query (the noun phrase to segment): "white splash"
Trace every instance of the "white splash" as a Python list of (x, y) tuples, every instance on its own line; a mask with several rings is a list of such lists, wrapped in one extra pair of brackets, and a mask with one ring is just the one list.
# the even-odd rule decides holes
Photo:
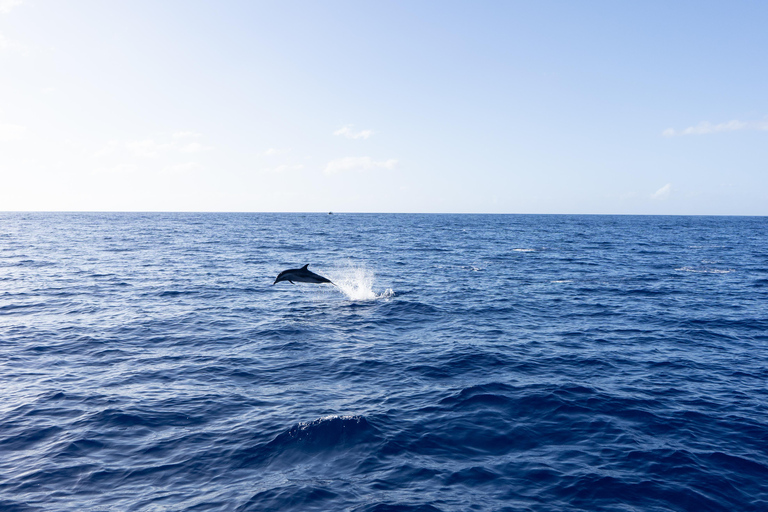
[(394, 296), (394, 292), (390, 287), (379, 293), (374, 292), (375, 278), (373, 271), (362, 266), (350, 264), (346, 266), (330, 273), (330, 278), (339, 290), (349, 299), (355, 301), (367, 301), (391, 297)]
[(679, 271), (696, 273), (719, 274), (725, 274), (729, 273), (734, 272), (734, 269), (725, 269), (707, 268), (703, 268), (699, 269), (688, 267), (681, 267), (674, 270)]

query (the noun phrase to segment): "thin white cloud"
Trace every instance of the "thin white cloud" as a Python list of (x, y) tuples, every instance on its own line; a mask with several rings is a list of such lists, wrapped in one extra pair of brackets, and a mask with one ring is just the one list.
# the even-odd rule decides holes
[(294, 165), (283, 164), (275, 167), (269, 168), (263, 168), (262, 171), (268, 173), (278, 174), (291, 171), (300, 170), (304, 168), (304, 166), (300, 164)]
[[(12, 50), (24, 53), (26, 52), (26, 47), (18, 42), (7, 39), (1, 32), (0, 35), (0, 51)], [(8, 14), (11, 10), (20, 5), (25, 1), (23, 0), (0, 0), (0, 14)]]
[(131, 164), (120, 164), (110, 167), (106, 167), (98, 168), (92, 172), (97, 175), (103, 174), (106, 175), (123, 175), (136, 173), (139, 169), (138, 166)]
[(24, 0), (0, 0), (0, 13), (5, 14), (9, 13), (12, 9), (24, 3)]
[(185, 162), (187, 163), (182, 163), (168, 166), (163, 169), (163, 173), (168, 174), (175, 174), (173, 175), (183, 174), (194, 171), (201, 168), (199, 164), (195, 162)]
[(677, 130), (670, 128), (663, 131), (662, 135), (669, 137), (687, 135), (702, 135), (723, 132), (746, 130), (768, 130), (768, 121), (746, 121), (733, 120), (726, 122), (717, 124), (713, 124), (706, 121), (702, 122), (697, 125), (688, 127), (682, 130)]
[(289, 152), (289, 149), (270, 148), (264, 152), (264, 156), (274, 156), (281, 155), (285, 154)]
[(177, 132), (172, 135), (173, 140), (169, 142), (161, 141), (156, 141), (155, 139), (133, 140), (111, 140), (101, 149), (92, 155), (93, 158), (100, 158), (127, 150), (131, 154), (136, 157), (149, 158), (155, 158), (164, 154), (175, 153), (198, 153), (215, 149), (211, 146), (207, 146), (199, 142), (193, 142), (185, 140), (194, 137), (199, 137), (202, 135), (192, 132)]
[(185, 145), (179, 148), (179, 151), (187, 153), (194, 153), (206, 151), (213, 149), (213, 146), (206, 146), (197, 142), (193, 142)]
[(388, 169), (392, 169), (396, 167), (399, 162), (395, 159), (391, 159), (383, 161), (376, 161), (369, 157), (346, 157), (330, 161), (324, 169), (324, 173), (329, 175), (352, 171), (365, 171), (379, 168)]
[(120, 141), (115, 140), (111, 140), (101, 149), (95, 153), (90, 156), (93, 158), (100, 158), (112, 154), (122, 145)]
[(375, 133), (371, 130), (363, 130), (356, 132), (352, 130), (353, 125), (346, 125), (341, 128), (333, 132), (333, 135), (338, 136), (343, 136), (350, 139), (362, 139), (364, 140), (369, 138)]
[(194, 132), (188, 131), (181, 131), (173, 133), (172, 137), (175, 139), (196, 138), (200, 137), (203, 135), (202, 134)]
[(157, 156), (162, 152), (172, 148), (174, 145), (167, 143), (158, 143), (153, 140), (147, 139), (149, 140), (131, 141), (125, 142), (125, 147), (131, 151), (136, 156), (153, 158)]
[(26, 131), (26, 127), (20, 125), (10, 124), (4, 124), (0, 123), (0, 141), (11, 141), (18, 140), (22, 139)]
[(668, 199), (672, 193), (673, 189), (671, 183), (667, 183), (651, 195), (651, 199), (660, 201)]
[(1, 32), (0, 34), (0, 51), (4, 51), (8, 50), (15, 51), (25, 54), (27, 53), (27, 48), (22, 44), (18, 42), (7, 39)]

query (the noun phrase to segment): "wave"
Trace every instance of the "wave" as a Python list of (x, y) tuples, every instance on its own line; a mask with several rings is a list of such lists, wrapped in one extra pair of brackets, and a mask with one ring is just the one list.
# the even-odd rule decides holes
[(376, 439), (377, 429), (368, 423), (365, 417), (357, 415), (345, 416), (331, 415), (308, 422), (299, 423), (279, 435), (266, 446), (279, 451), (291, 448), (299, 448), (304, 451), (319, 451), (340, 448)]
[(365, 417), (357, 415), (348, 416), (331, 415), (308, 422), (299, 423), (280, 433), (270, 441), (265, 443), (258, 443), (235, 452), (232, 460), (239, 460), (241, 468), (275, 464), (280, 465), (291, 464), (303, 460), (310, 456), (320, 456), (324, 454), (331, 456), (339, 456), (350, 450), (379, 441), (381, 437), (379, 430), (368, 422)]

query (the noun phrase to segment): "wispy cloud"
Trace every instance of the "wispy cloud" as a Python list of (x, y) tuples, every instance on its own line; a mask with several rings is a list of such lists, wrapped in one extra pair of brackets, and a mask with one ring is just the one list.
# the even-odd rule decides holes
[(183, 174), (197, 170), (201, 168), (199, 164), (195, 162), (186, 162), (168, 166), (163, 169), (163, 173), (168, 174), (176, 175)]
[(663, 131), (662, 135), (669, 137), (687, 135), (699, 135), (742, 130), (768, 130), (768, 121), (746, 121), (732, 120), (724, 123), (715, 124), (705, 121), (693, 126), (680, 130), (669, 128)]
[(135, 173), (139, 171), (139, 167), (133, 164), (120, 164), (110, 167), (104, 167), (98, 168), (93, 171), (93, 174), (100, 175), (124, 175), (131, 174)]
[(0, 14), (5, 14), (10, 12), (14, 8), (24, 3), (24, 0), (0, 0)]
[(396, 167), (398, 163), (396, 159), (391, 159), (383, 161), (376, 161), (369, 157), (346, 157), (331, 161), (326, 166), (324, 170), (324, 174), (336, 174), (351, 171), (365, 171), (378, 168), (388, 169), (392, 169)]
[[(11, 50), (18, 51), (22, 53), (26, 53), (26, 47), (18, 42), (7, 39), (1, 32), (0, 34), (0, 51)], [(8, 14), (11, 10), (20, 5), (25, 1), (23, 0), (0, 0), (0, 14)]]
[(266, 156), (274, 156), (281, 155), (285, 154), (289, 152), (289, 149), (270, 148), (264, 152), (265, 157)]
[(278, 174), (287, 172), (292, 171), (300, 170), (304, 168), (304, 166), (300, 164), (294, 165), (284, 164), (275, 167), (269, 168), (263, 168), (262, 171), (268, 173)]
[(136, 156), (152, 158), (158, 156), (160, 153), (172, 148), (174, 144), (164, 143), (158, 143), (153, 140), (149, 140), (129, 141), (125, 143), (125, 147), (131, 151)]
[(364, 140), (369, 138), (375, 133), (371, 130), (352, 131), (353, 125), (345, 125), (345, 126), (333, 132), (333, 135), (338, 136), (343, 136), (350, 139), (362, 139)]
[(177, 140), (180, 139), (197, 138), (202, 137), (202, 134), (196, 132), (186, 131), (180, 131), (172, 134), (172, 138)]
[(145, 158), (156, 158), (164, 154), (183, 153), (197, 153), (214, 149), (212, 146), (208, 146), (198, 142), (192, 142), (187, 139), (200, 137), (203, 135), (193, 132), (177, 132), (171, 135), (172, 140), (168, 141), (158, 141), (154, 139), (132, 140), (113, 140), (109, 142), (92, 156), (98, 158), (128, 150), (133, 156)]
[(114, 153), (118, 148), (122, 146), (120, 141), (114, 140), (110, 140), (106, 145), (96, 152), (91, 155), (92, 158), (100, 158)]
[(193, 142), (179, 147), (179, 151), (187, 153), (195, 153), (211, 150), (214, 148), (211, 146), (206, 146), (197, 142)]
[(4, 124), (0, 123), (0, 141), (10, 141), (17, 140), (21, 139), (26, 131), (26, 127), (20, 125), (10, 124)]
[(668, 199), (671, 195), (673, 190), (671, 183), (667, 183), (651, 195), (651, 199), (659, 201)]
[(19, 52), (23, 54), (27, 53), (27, 48), (22, 44), (18, 42), (7, 39), (1, 32), (0, 35), (0, 51), (10, 50)]

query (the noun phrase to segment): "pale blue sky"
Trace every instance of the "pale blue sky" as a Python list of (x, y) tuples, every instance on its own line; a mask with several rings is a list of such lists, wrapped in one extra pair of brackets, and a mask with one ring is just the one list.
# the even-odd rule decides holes
[(108, 1), (0, 0), (0, 210), (288, 211), (713, 214), (768, 215), (768, 2), (651, 2), (241, 1)]

